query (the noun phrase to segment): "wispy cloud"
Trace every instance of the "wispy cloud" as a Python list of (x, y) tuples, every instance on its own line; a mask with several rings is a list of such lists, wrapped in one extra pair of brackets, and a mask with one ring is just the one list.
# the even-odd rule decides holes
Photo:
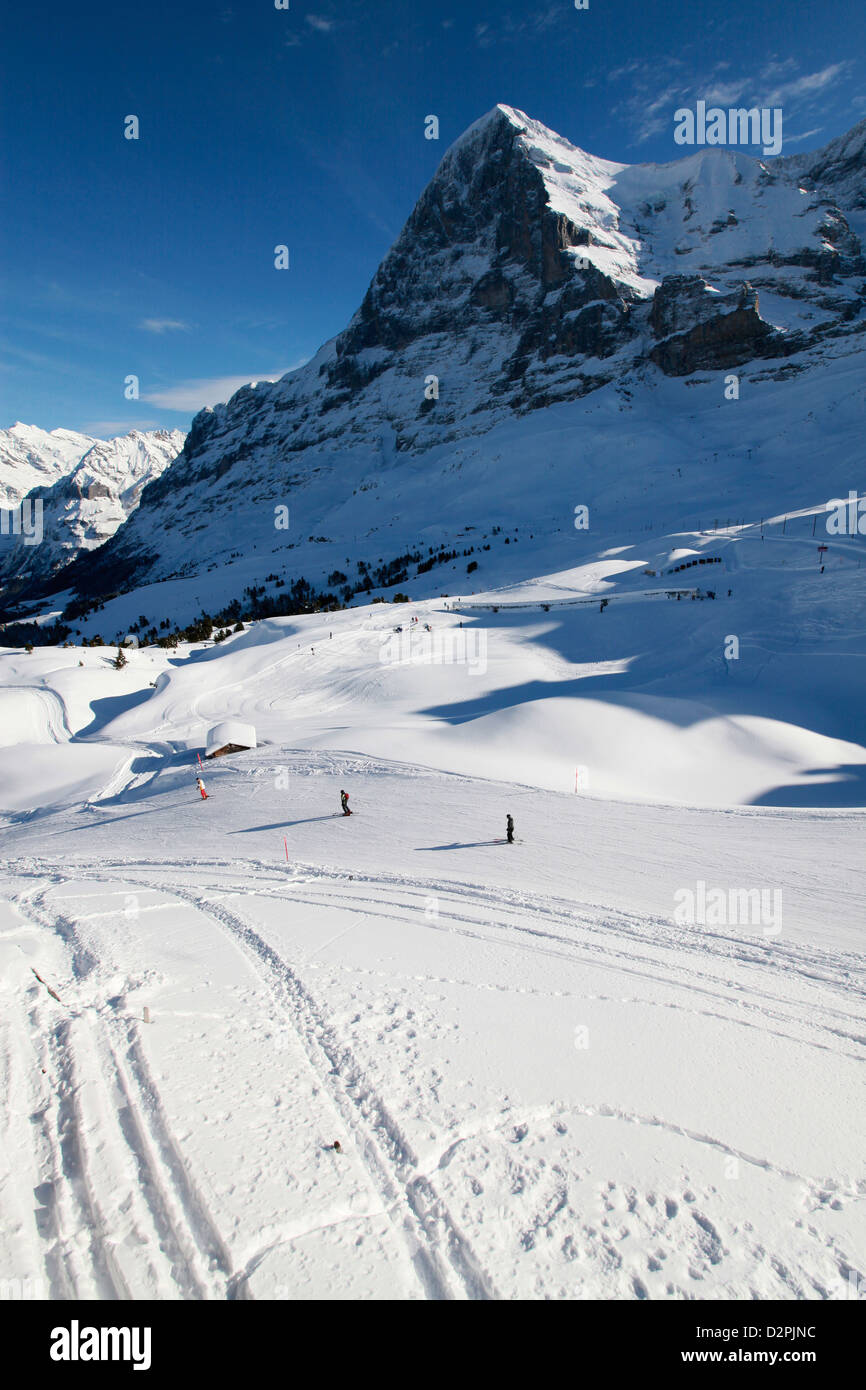
[(66, 375), (81, 375), (79, 363), (66, 359), (35, 352), (16, 343), (0, 339), (0, 352), (13, 360), (8, 364), (0, 361), (0, 368), (12, 370), (22, 365), (26, 368), (33, 368), (40, 372), (62, 373)]
[(776, 87), (765, 96), (764, 104), (771, 106), (778, 106), (789, 100), (804, 97), (811, 97), (824, 90), (849, 72), (853, 66), (851, 60), (830, 65), (817, 72), (801, 76)]
[(127, 434), (133, 430), (146, 431), (160, 428), (159, 422), (154, 420), (134, 419), (130, 420), (104, 420), (87, 422), (81, 427), (81, 431), (89, 435), (99, 438), (109, 438)]
[(273, 372), (253, 373), (185, 381), (175, 386), (143, 393), (140, 398), (160, 408), (188, 413), (226, 401), (241, 387), (257, 382), (274, 382), (287, 373), (300, 367), (307, 359), (302, 360)]
[(785, 145), (788, 146), (792, 144), (799, 143), (820, 134), (823, 128), (818, 127), (800, 134), (791, 135), (785, 132)]
[(791, 57), (783, 60), (773, 59), (767, 62), (762, 71), (763, 77), (767, 80), (773, 80), (797, 71), (798, 63), (795, 58)]
[(739, 101), (747, 87), (747, 83), (744, 79), (708, 87), (702, 95), (707, 104), (725, 107)]
[(171, 319), (146, 318), (142, 320), (139, 326), (143, 329), (151, 333), (160, 334), (174, 330), (189, 331), (189, 325), (182, 321)]
[[(673, 128), (673, 112), (679, 106), (691, 106), (699, 98), (711, 106), (784, 107), (786, 120), (791, 115), (803, 115), (818, 96), (826, 98), (828, 91), (850, 74), (854, 64), (848, 60), (832, 64), (813, 72), (803, 72), (794, 58), (769, 60), (759, 71), (738, 76), (731, 73), (729, 63), (718, 63), (706, 73), (688, 73), (680, 57), (666, 56), (657, 60), (635, 60), (609, 71), (607, 81), (628, 83), (628, 94), (612, 107), (612, 113), (634, 131), (632, 146), (639, 146)], [(803, 140), (819, 132), (819, 127), (795, 139)]]
[(506, 14), (490, 22), (484, 22), (476, 24), (473, 32), (478, 47), (485, 48), (516, 41), (545, 33), (564, 19), (563, 9), (560, 4), (552, 4), (525, 18), (517, 20)]
[(318, 32), (329, 33), (335, 26), (335, 21), (325, 16), (310, 13), (305, 16), (306, 23), (312, 28)]
[(645, 61), (641, 59), (633, 59), (620, 67), (609, 70), (607, 74), (607, 80), (612, 81), (618, 81), (626, 77), (641, 73), (646, 73), (647, 65)]

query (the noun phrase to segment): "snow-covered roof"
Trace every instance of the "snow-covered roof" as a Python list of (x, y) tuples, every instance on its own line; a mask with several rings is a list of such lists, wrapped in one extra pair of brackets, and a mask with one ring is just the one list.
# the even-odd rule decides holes
[(218, 723), (209, 730), (207, 738), (207, 748), (222, 747), (227, 744), (235, 744), (248, 748), (255, 748), (257, 744), (255, 728), (249, 724), (233, 720), (228, 720)]

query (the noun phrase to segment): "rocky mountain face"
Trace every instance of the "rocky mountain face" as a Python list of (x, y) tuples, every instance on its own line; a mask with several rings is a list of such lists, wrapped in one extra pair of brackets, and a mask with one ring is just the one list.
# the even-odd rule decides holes
[[(722, 372), (759, 360), (783, 378), (829, 356), (863, 350), (866, 266), (859, 236), (866, 231), (866, 121), (816, 154), (764, 160), (735, 150), (702, 148), (671, 164), (626, 166), (591, 156), (519, 111), (499, 105), (453, 144), (376, 274), (352, 322), (304, 367), (279, 381), (244, 387), (228, 403), (197, 414), (180, 455), (143, 493), (136, 513), (97, 554), (77, 563), (69, 573), (82, 592), (94, 594), (225, 564), (237, 545), (261, 543), (274, 505), (291, 499), (311, 532), (359, 493), (378, 488), (381, 502), (367, 535), (389, 511), (388, 491), (437, 450), (471, 454), (470, 443), (499, 423), (590, 395), (611, 382), (639, 392), (660, 377)], [(270, 531), (270, 549), (298, 538)]]
[[(0, 475), (6, 479), (6, 510), (24, 501), (30, 523), (34, 525), (36, 503), (41, 503), (41, 538), (37, 544), (8, 527), (0, 552), (0, 578), (5, 598), (58, 574), (80, 554), (101, 547), (133, 513), (147, 484), (153, 482), (181, 451), (186, 436), (179, 430), (136, 431), (105, 441), (66, 431), (46, 432), (18, 425), (0, 434)], [(35, 487), (32, 480), (41, 474), (46, 480)]]

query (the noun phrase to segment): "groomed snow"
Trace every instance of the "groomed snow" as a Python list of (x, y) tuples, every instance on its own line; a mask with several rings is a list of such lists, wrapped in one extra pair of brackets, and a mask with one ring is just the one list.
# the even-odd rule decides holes
[[(4, 863), (0, 893), (4, 1146), (0, 1176), (0, 1264), (15, 1277), (37, 1279), (51, 1298), (849, 1298), (863, 1274), (862, 1009), (863, 807), (819, 805), (813, 784), (863, 753), (804, 725), (703, 714), (672, 696), (582, 698), (580, 662), (623, 652), (647, 618), (639, 603), (466, 619), (433, 601), (260, 623), (212, 648), (131, 651), (121, 672), (98, 647), (0, 654), (1, 716), (11, 744), (3, 754)], [(209, 765), (206, 803), (197, 796), (195, 750), (223, 716), (255, 722), (260, 748)], [(764, 918), (681, 920), (677, 904), (703, 891), (765, 891)], [(467, 630), (487, 633), (487, 669), (400, 655), (402, 638), (458, 641)], [(717, 806), (640, 801), (651, 782), (685, 786), (703, 764)], [(723, 780), (762, 799), (805, 780), (811, 799), (800, 808), (725, 802)], [(698, 607), (672, 602), (650, 610), (686, 638)], [(562, 592), (567, 573), (542, 580), (541, 592)], [(504, 844), (505, 813), (515, 816), (517, 843)], [(354, 817), (339, 815), (339, 788), (349, 790)], [(578, 763), (590, 788), (573, 791)]]

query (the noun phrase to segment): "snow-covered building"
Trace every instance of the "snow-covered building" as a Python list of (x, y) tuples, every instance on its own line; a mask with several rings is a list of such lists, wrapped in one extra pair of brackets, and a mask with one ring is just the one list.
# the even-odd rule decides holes
[(227, 754), (257, 748), (257, 740), (255, 728), (249, 724), (234, 720), (227, 720), (216, 725), (208, 732), (206, 757), (210, 759)]

